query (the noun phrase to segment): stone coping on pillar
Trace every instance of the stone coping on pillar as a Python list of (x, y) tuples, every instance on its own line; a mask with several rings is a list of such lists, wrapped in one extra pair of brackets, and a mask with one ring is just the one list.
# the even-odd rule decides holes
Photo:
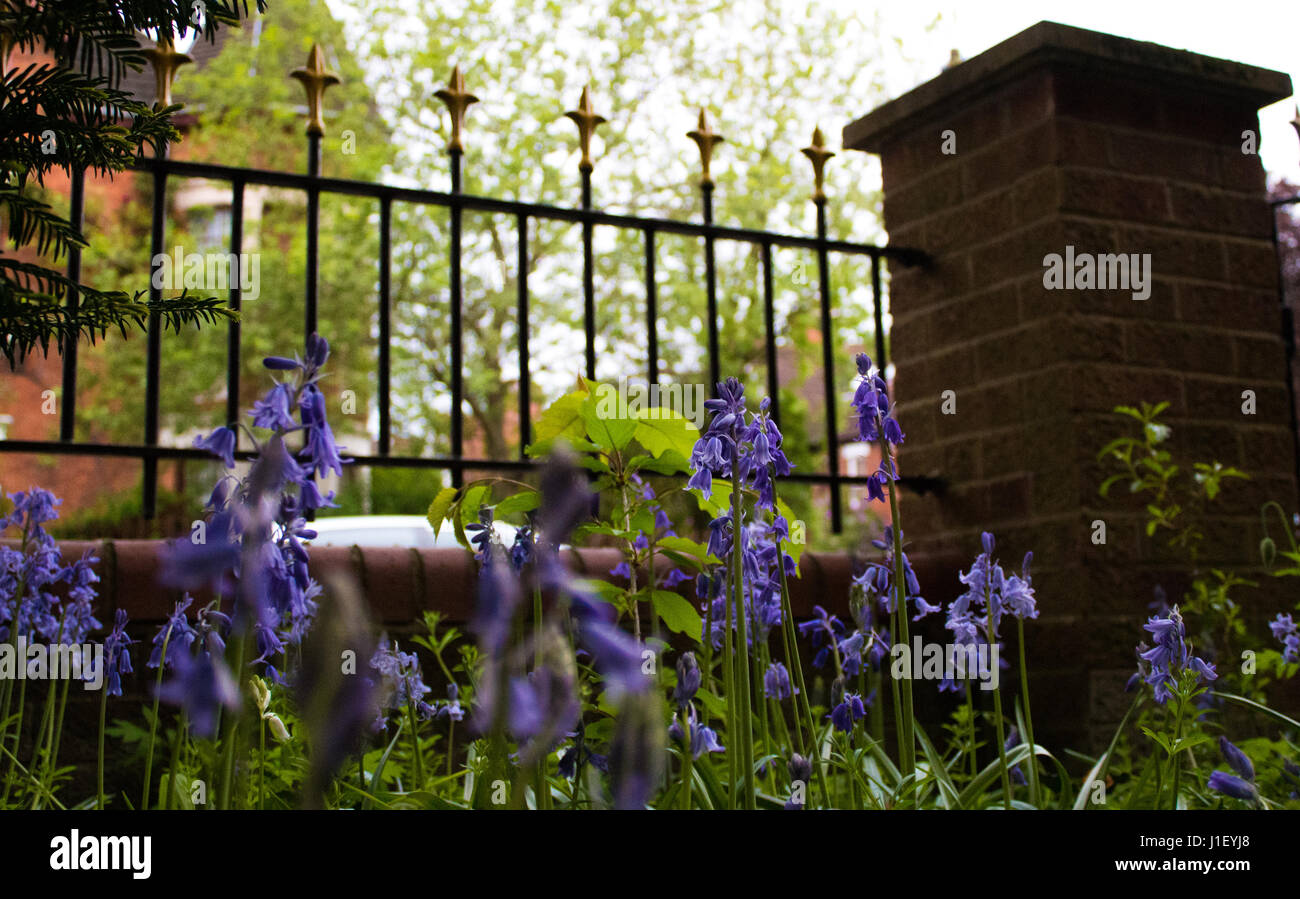
[(942, 72), (936, 77), (845, 126), (842, 133), (843, 147), (877, 153), (901, 132), (914, 129), (919, 119), (943, 114), (965, 102), (982, 96), (1032, 69), (1045, 66), (1080, 68), (1100, 76), (1138, 80), (1144, 83), (1176, 85), (1180, 90), (1194, 89), (1208, 95), (1246, 99), (1259, 108), (1286, 98), (1292, 94), (1291, 78), (1285, 73), (1187, 51), (1043, 20), (978, 55)]

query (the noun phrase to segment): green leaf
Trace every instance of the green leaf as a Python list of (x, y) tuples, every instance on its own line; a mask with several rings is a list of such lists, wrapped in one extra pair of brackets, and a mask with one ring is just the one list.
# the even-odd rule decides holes
[[(665, 475), (683, 474), (689, 471), (689, 463), (687, 458), (674, 449), (667, 449), (658, 458), (643, 454), (633, 457), (627, 464), (628, 472), (647, 471)], [(638, 430), (638, 441), (642, 432)]]
[(436, 537), (444, 520), (448, 518), (451, 507), (459, 491), (456, 487), (444, 487), (438, 493), (428, 507), (427, 517), (434, 531)]
[(690, 602), (678, 594), (669, 591), (655, 590), (652, 595), (652, 604), (655, 611), (671, 631), (688, 635), (698, 642), (702, 636), (703, 623), (699, 612), (694, 609)]
[(533, 490), (522, 490), (498, 502), (495, 508), (495, 515), (499, 518), (523, 512), (533, 511), (539, 506), (540, 500), (539, 494)]
[(642, 411), (636, 418), (635, 439), (655, 457), (660, 458), (669, 452), (675, 452), (684, 462), (689, 458), (700, 435), (699, 431), (694, 423), (677, 413), (667, 409), (657, 408)]
[(619, 404), (610, 399), (612, 393), (616, 398), (616, 389), (610, 385), (602, 384), (597, 386), (596, 392), (588, 396), (581, 409), (581, 414), (587, 435), (603, 449), (610, 452), (623, 450), (631, 441), (637, 430), (637, 422), (631, 418), (619, 416)]
[(587, 390), (583, 389), (566, 394), (555, 401), (540, 415), (533, 428), (535, 442), (527, 448), (527, 453), (531, 456), (543, 455), (549, 452), (555, 441), (562, 438), (572, 443), (583, 438), (586, 434), (582, 419), (582, 410), (589, 396)]

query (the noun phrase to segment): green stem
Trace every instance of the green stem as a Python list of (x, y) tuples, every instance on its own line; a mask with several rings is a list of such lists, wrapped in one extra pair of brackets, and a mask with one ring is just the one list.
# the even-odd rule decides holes
[[(901, 541), (901, 519), (899, 513), (896, 489), (892, 475), (887, 479), (890, 508), (893, 547), (895, 607), (898, 614), (898, 639), (905, 646), (910, 646), (904, 562)], [(915, 772), (914, 716), (912, 694), (912, 686), (910, 677), (901, 678), (902, 720), (904, 730), (900, 738), (902, 773), (904, 777), (911, 777)], [(890, 456), (890, 472), (897, 472), (897, 462)], [(891, 453), (887, 443), (882, 441), (882, 447), (885, 453)]]
[(780, 573), (783, 627), (787, 633), (787, 646), (791, 654), (787, 659), (793, 663), (793, 673), (799, 690), (796, 709), (796, 722), (798, 709), (801, 705), (808, 728), (809, 751), (804, 755), (813, 766), (824, 800), (829, 808), (832, 803), (832, 796), (826, 782), (820, 745), (818, 740), (816, 723), (811, 711), (810, 701), (798, 647), (786, 573), (783, 559), (779, 559), (777, 567)]
[(106, 711), (108, 695), (107, 689), (102, 689), (101, 694), (101, 700), (99, 712), (99, 719), (97, 753), (97, 809), (103, 810), (105, 806), (104, 771)]
[(749, 629), (745, 606), (743, 569), (742, 516), (742, 497), (739, 471), (734, 469), (732, 481), (732, 500), (733, 534), (732, 557), (734, 603), (739, 630), (738, 641), (740, 683), (738, 687), (742, 700), (741, 713), (743, 720), (742, 744), (744, 772), (744, 793), (745, 809), (752, 810), (756, 808), (754, 773), (754, 756), (751, 678), (752, 653), (749, 646)]
[(1001, 766), (1001, 778), (1004, 796), (1004, 807), (1009, 810), (1011, 806), (1012, 792), (1006, 754), (1002, 706), (999, 687), (993, 690), (994, 712), (997, 744)]
[(1036, 743), (1034, 738), (1028, 681), (1026, 657), (1024, 621), (1019, 617), (1017, 620), (1021, 690), (1022, 702), (1024, 710), (1025, 740), (1030, 747), (1030, 755), (1027, 761), (1028, 775), (1031, 803), (1038, 808), (1040, 803), (1040, 792), (1037, 765)]
[(157, 725), (160, 705), (160, 695), (164, 673), (166, 669), (167, 655), (172, 628), (170, 622), (165, 633), (161, 649), (158, 670), (155, 681), (155, 689), (144, 775), (143, 796), (140, 808), (148, 811), (150, 799), (152, 771), (156, 740)]

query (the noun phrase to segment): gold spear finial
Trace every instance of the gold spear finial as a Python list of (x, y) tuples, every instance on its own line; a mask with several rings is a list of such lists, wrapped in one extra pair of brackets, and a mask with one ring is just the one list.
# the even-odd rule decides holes
[(323, 94), (328, 87), (341, 83), (339, 76), (327, 69), (323, 51), (319, 44), (313, 44), (305, 66), (293, 70), (289, 75), (300, 81), (306, 93), (308, 105), (308, 120), (306, 130), (307, 135), (323, 136), (324, 132), (323, 111)]
[(463, 153), (462, 130), (467, 109), (471, 104), (479, 102), (479, 98), (466, 91), (464, 78), (459, 67), (455, 65), (447, 87), (436, 92), (435, 96), (443, 101), (448, 108), (451, 118), (451, 138), (448, 145), (448, 152)]
[(714, 184), (710, 169), (712, 152), (715, 145), (725, 141), (724, 137), (712, 130), (705, 110), (701, 107), (696, 129), (687, 133), (687, 136), (697, 144), (701, 156), (702, 168), (701, 187), (712, 188)]
[(566, 111), (565, 116), (576, 122), (579, 132), (580, 144), (582, 155), (578, 168), (583, 172), (591, 172), (594, 167), (590, 154), (590, 142), (597, 126), (603, 124), (608, 120), (595, 112), (591, 101), (588, 86), (584, 86), (577, 110)]
[(181, 65), (193, 62), (192, 58), (186, 54), (175, 51), (174, 44), (169, 36), (160, 35), (154, 48), (142, 51), (149, 59), (155, 74), (156, 84), (156, 102), (162, 106), (172, 106), (172, 83), (178, 70)]
[(815, 179), (815, 187), (813, 198), (814, 202), (823, 202), (827, 199), (824, 190), (824, 167), (827, 160), (837, 154), (825, 147), (823, 135), (819, 127), (816, 127), (813, 134), (811, 146), (803, 148), (801, 152), (810, 160), (813, 166)]

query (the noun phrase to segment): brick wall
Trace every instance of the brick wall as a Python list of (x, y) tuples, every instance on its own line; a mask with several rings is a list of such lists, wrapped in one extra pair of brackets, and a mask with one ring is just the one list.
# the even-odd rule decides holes
[[(909, 437), (900, 460), (905, 474), (943, 474), (953, 486), (941, 498), (909, 498), (901, 515), (916, 556), (935, 571), (969, 565), (983, 528), (995, 532), (1004, 563), (1032, 548), (1042, 616), (1028, 643), (1039, 727), (1070, 746), (1107, 736), (1128, 702), (1122, 691), (1154, 584), (1162, 583), (1173, 601), (1180, 597), (1186, 568), (1159, 542), (1143, 535), (1141, 503), (1100, 499), (1097, 450), (1122, 429), (1113, 406), (1168, 400), (1173, 452), (1188, 460), (1240, 466), (1255, 478), (1245, 487), (1233, 486), (1208, 529), (1204, 550), (1209, 564), (1248, 565), (1257, 555), (1259, 505), (1270, 497), (1295, 508), (1295, 456), (1269, 210), (1259, 156), (1242, 154), (1242, 131), (1258, 131), (1256, 109), (1290, 94), (1290, 79), (1282, 74), (1043, 22), (846, 127), (845, 145), (881, 154), (885, 192), (884, 213), (891, 242), (923, 249), (935, 258), (931, 269), (892, 272), (891, 302), (899, 416)], [(1047, 290), (1043, 258), (1070, 245), (1079, 252), (1151, 254), (1151, 297), (1134, 301), (1131, 290)], [(1091, 521), (1107, 522), (1107, 544), (1093, 545)], [(1257, 414), (1242, 415), (1242, 390), (1255, 390)], [(942, 414), (942, 393), (955, 391), (956, 414)], [(1272, 605), (1265, 590), (1252, 614), (1261, 617)], [(957, 153), (942, 152), (950, 129)]]

